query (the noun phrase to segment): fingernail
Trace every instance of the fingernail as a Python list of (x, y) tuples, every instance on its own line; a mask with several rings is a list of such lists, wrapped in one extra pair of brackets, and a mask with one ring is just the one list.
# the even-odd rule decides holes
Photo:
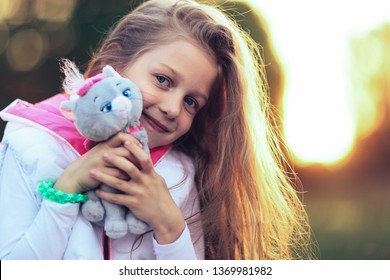
[(140, 147), (142, 150), (143, 146), (140, 142), (137, 141), (136, 143), (138, 147)]
[(133, 143), (130, 141), (126, 141), (125, 144), (127, 146), (129, 146)]

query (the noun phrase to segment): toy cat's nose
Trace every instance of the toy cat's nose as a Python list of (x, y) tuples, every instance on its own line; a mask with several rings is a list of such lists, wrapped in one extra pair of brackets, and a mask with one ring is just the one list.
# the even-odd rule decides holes
[(120, 97), (116, 97), (113, 102), (114, 102), (118, 104), (128, 104), (128, 100), (129, 102), (128, 98), (127, 98), (123, 96), (118, 96)]
[(112, 105), (114, 109), (115, 110), (122, 111), (126, 111), (131, 110), (131, 101), (127, 98), (125, 96), (121, 96), (116, 98), (112, 101)]

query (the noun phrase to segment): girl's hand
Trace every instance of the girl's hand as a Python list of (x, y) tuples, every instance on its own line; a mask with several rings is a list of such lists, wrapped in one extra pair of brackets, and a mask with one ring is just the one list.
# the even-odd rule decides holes
[(123, 145), (131, 156), (124, 156), (117, 153), (106, 152), (102, 157), (108, 166), (114, 166), (124, 172), (130, 179), (119, 177), (102, 169), (93, 169), (91, 172), (92, 178), (108, 185), (122, 192), (121, 194), (116, 194), (98, 190), (97, 194), (100, 198), (113, 203), (123, 205), (130, 209), (138, 218), (149, 224), (152, 228), (157, 242), (161, 244), (167, 244), (176, 240), (181, 234), (184, 229), (185, 225), (184, 219), (181, 211), (172, 199), (167, 186), (165, 180), (155, 172), (151, 159), (134, 140), (128, 140)]
[(130, 155), (129, 151), (122, 146), (125, 141), (134, 141), (134, 137), (125, 133), (118, 133), (107, 141), (97, 144), (96, 146), (73, 162), (63, 173), (57, 181), (54, 188), (59, 189), (67, 193), (82, 193), (97, 187), (101, 183), (92, 177), (90, 173), (92, 169), (97, 170), (118, 178), (126, 179), (129, 177), (120, 170), (109, 164), (103, 159), (104, 154), (107, 153), (114, 154), (118, 156), (129, 157)]

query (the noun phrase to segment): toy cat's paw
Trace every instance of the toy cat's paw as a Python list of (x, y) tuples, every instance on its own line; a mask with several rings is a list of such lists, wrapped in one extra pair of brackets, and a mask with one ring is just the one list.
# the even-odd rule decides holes
[(128, 232), (128, 228), (127, 224), (125, 220), (109, 220), (111, 221), (106, 221), (105, 226), (104, 228), (107, 236), (113, 239), (117, 239), (122, 237), (126, 235)]
[(83, 205), (82, 203), (81, 209), (83, 216), (88, 220), (92, 222), (99, 222), (103, 220), (105, 214), (105, 210), (101, 202), (99, 201), (87, 200)]
[(136, 217), (130, 212), (128, 212), (126, 216), (126, 219), (128, 226), (129, 231), (134, 234), (142, 234), (150, 230), (150, 228), (148, 224), (140, 220)]

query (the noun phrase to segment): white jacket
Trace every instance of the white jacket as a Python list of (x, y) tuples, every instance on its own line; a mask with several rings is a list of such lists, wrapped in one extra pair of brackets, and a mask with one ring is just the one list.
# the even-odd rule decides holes
[[(42, 199), (37, 192), (37, 185), (41, 180), (55, 181), (67, 166), (76, 159), (79, 155), (68, 142), (45, 127), (19, 117), (8, 114), (5, 109), (0, 114), (4, 121), (8, 121), (0, 148), (0, 259), (103, 259), (103, 231), (101, 227), (93, 225), (84, 218), (79, 210), (79, 204), (61, 204)], [(136, 236), (129, 234), (120, 239), (109, 240), (109, 255), (111, 259), (204, 259), (204, 248), (202, 232), (199, 223), (195, 226), (187, 220), (187, 225), (181, 236), (173, 244), (161, 245), (155, 241), (152, 233), (148, 233), (140, 240), (136, 241)], [(181, 153), (170, 149), (155, 165), (155, 169), (158, 174), (164, 177), (174, 200), (181, 209), (185, 217), (190, 217), (199, 211), (199, 205), (195, 185), (193, 180), (194, 170), (192, 162), (189, 158)]]

